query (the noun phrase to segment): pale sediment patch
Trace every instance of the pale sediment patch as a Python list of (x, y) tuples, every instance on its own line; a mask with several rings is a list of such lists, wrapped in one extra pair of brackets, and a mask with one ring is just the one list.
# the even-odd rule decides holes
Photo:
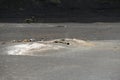
[(39, 43), (33, 42), (35, 43), (24, 43), (11, 46), (7, 47), (8, 51), (7, 50), (8, 55), (31, 55), (35, 52), (37, 51), (40, 52), (44, 52), (48, 50), (58, 50), (65, 47), (62, 46), (49, 44), (45, 44)]
[[(37, 52), (38, 53), (42, 53), (46, 52), (49, 53), (51, 51), (56, 51), (60, 52), (61, 49), (65, 49), (68, 50), (69, 48), (69, 50), (80, 47), (82, 48), (80, 49), (84, 48), (85, 50), (85, 47), (91, 47), (95, 44), (81, 40), (73, 39), (66, 39), (61, 41), (61, 39), (55, 39), (57, 40), (45, 41), (31, 42), (21, 43), (10, 46), (7, 47), (7, 54), (10, 55), (36, 55), (33, 53)], [(55, 41), (60, 41), (60, 43), (55, 43)], [(69, 43), (69, 45), (68, 45), (64, 43)]]
[[(41, 54), (46, 53), (50, 55), (49, 53), (62, 53), (60, 54), (67, 53), (71, 53), (80, 52), (80, 53), (85, 51), (86, 53), (86, 51), (90, 52), (90, 51), (94, 52), (94, 50), (102, 50), (100, 51), (104, 50), (113, 51), (119, 52), (120, 48), (120, 43), (119, 43), (120, 41), (109, 40), (103, 41), (87, 41), (75, 39), (55, 39), (57, 40), (45, 41), (31, 42), (27, 42), (15, 44), (11, 46), (6, 47), (7, 49), (7, 54), (10, 55), (27, 55), (34, 56), (38, 55), (37, 56)], [(67, 44), (65, 43), (69, 43), (69, 45)], [(55, 42), (56, 41), (58, 42)]]

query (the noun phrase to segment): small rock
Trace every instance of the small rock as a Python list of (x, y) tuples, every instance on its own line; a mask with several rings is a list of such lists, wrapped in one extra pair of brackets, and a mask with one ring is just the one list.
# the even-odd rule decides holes
[(54, 43), (60, 43), (58, 41), (54, 41)]
[(65, 43), (68, 45), (70, 45), (70, 43)]
[(7, 43), (3, 42), (1, 44), (3, 45)]
[(32, 23), (34, 21), (30, 18), (23, 20), (27, 23)]
[(30, 42), (35, 42), (37, 40), (33, 39), (30, 39)]
[(60, 41), (65, 41), (65, 39), (61, 39)]
[(40, 41), (44, 41), (45, 39), (46, 38), (41, 38)]
[(30, 40), (29, 39), (25, 39), (21, 42), (30, 42)]

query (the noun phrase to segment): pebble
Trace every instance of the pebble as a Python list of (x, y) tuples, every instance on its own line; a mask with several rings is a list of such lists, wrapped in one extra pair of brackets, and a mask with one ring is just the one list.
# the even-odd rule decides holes
[(1, 44), (3, 45), (7, 43), (3, 42)]

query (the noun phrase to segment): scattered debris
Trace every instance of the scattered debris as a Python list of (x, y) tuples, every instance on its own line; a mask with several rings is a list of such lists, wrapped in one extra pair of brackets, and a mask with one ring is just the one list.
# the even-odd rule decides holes
[(32, 38), (33, 39), (29, 39), (19, 40), (14, 40), (10, 41), (13, 43), (20, 42), (35, 42), (36, 40)]
[(60, 43), (68, 45), (69, 45), (71, 44), (64, 39), (60, 39), (62, 40), (55, 40), (54, 43)]

